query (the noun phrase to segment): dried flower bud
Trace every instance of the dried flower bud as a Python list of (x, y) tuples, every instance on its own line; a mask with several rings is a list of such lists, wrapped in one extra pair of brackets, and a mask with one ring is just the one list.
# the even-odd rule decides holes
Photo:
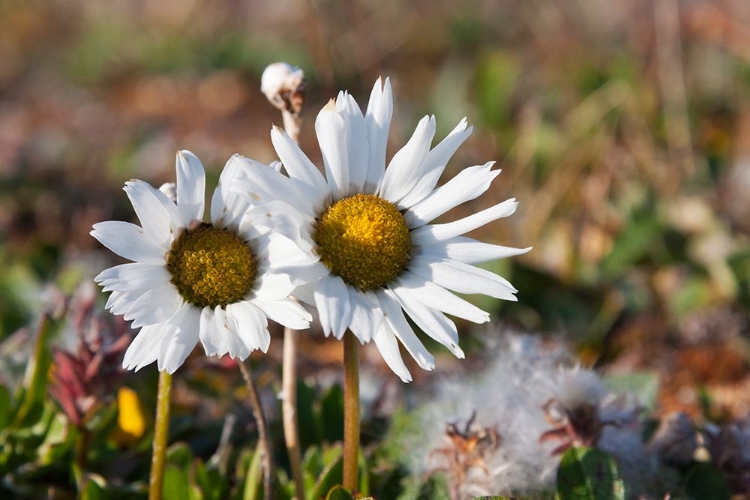
[(698, 434), (688, 415), (683, 412), (671, 414), (663, 418), (658, 428), (648, 444), (649, 449), (653, 450), (665, 463), (678, 466), (683, 466), (693, 461), (695, 452), (698, 448)]
[(299, 114), (304, 103), (306, 87), (306, 83), (302, 69), (295, 67), (283, 62), (277, 62), (269, 65), (264, 71), (261, 78), (261, 90), (272, 104), (279, 109), (295, 115)]
[(560, 455), (572, 447), (595, 445), (601, 435), (602, 425), (599, 416), (598, 408), (589, 404), (583, 404), (573, 407), (566, 407), (554, 398), (547, 401), (542, 407), (548, 420), (555, 428), (545, 431), (539, 438), (540, 442), (557, 441), (561, 442), (551, 453)]
[(703, 429), (711, 459), (715, 466), (723, 472), (734, 494), (746, 494), (750, 492), (750, 420), (746, 419), (728, 422), (718, 428), (707, 425)]

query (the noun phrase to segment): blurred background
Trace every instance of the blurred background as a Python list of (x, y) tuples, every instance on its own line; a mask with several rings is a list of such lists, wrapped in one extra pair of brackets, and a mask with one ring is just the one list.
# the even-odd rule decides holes
[[(225, 161), (236, 152), (267, 163), (275, 159), (268, 131), (282, 119), (259, 91), (261, 73), (267, 64), (281, 60), (303, 68), (309, 84), (300, 144), (321, 165), (313, 124), (318, 110), (341, 89), (349, 90), (364, 108), (375, 78), (390, 76), (396, 98), (388, 157), (405, 143), (422, 115), (437, 116), (439, 141), (465, 116), (475, 131), (448, 166), (446, 179), (465, 167), (495, 159), (503, 172), (486, 195), (451, 212), (445, 221), (515, 196), (521, 203), (518, 214), (484, 228), (475, 235), (503, 245), (535, 247), (528, 255), (490, 265), (519, 288), (518, 303), (502, 303), (483, 297), (470, 297), (498, 322), (492, 329), (459, 324), (468, 360), (454, 361), (446, 350), (431, 344), (440, 371), (473, 371), (483, 345), (510, 332), (531, 332), (567, 341), (583, 363), (651, 391), (650, 404), (657, 414), (684, 409), (694, 418), (724, 419), (749, 415), (748, 306), (750, 290), (750, 4), (744, 0), (623, 0), (351, 1), (144, 0), (99, 2), (82, 0), (6, 0), (0, 3), (0, 338), (5, 381), (24, 368), (6, 357), (25, 342), (13, 333), (37, 323), (42, 312), (116, 260), (88, 235), (93, 222), (135, 219), (121, 186), (133, 176), (157, 186), (174, 178), (174, 152), (190, 149), (205, 163), (213, 186)], [(303, 374), (327, 365), (335, 375), (341, 346), (314, 333), (307, 337)], [(275, 338), (266, 375), (277, 378), (281, 338)], [(376, 352), (365, 351), (365, 362), (394, 382)], [(427, 375), (414, 367), (417, 388)], [(204, 363), (195, 358), (185, 366), (188, 372)]]

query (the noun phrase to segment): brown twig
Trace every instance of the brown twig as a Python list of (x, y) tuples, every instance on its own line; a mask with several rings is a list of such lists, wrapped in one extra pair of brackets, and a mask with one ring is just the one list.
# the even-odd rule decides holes
[(245, 362), (239, 360), (238, 364), (240, 371), (245, 382), (258, 429), (259, 438), (263, 452), (264, 486), (264, 499), (267, 500), (274, 498), (273, 483), (274, 470), (273, 459), (273, 450), (267, 423), (260, 401), (259, 397), (252, 378), (249, 366), (249, 361)]
[(657, 74), (663, 106), (665, 134), (671, 160), (680, 169), (683, 176), (690, 176), (695, 174), (695, 161), (693, 155), (691, 135), (688, 114), (687, 94), (682, 65), (682, 51), (680, 37), (679, 6), (677, 0), (659, 0), (654, 3), (654, 8), (656, 28), (656, 48), (658, 65)]
[(295, 484), (296, 496), (298, 500), (304, 500), (304, 485), (301, 466), (301, 451), (299, 439), (299, 432), (297, 418), (297, 401), (296, 384), (297, 380), (296, 369), (296, 362), (298, 338), (298, 332), (289, 328), (285, 328), (284, 333), (282, 391), (282, 411), (285, 442), (289, 456), (291, 473)]
[[(297, 416), (297, 404), (296, 389), (297, 381), (296, 358), (298, 339), (297, 331), (285, 327), (284, 334), (282, 388), (282, 417), (285, 441), (297, 500), (304, 500), (304, 484), (301, 463), (301, 454)], [(302, 71), (285, 63), (273, 63), (267, 67), (263, 74), (261, 89), (271, 104), (281, 111), (285, 130), (292, 140), (298, 142), (302, 122), (301, 113), (305, 101), (307, 84)]]

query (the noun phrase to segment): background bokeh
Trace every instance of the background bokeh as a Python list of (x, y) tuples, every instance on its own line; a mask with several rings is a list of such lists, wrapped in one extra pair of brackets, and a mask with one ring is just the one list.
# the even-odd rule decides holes
[[(418, 120), (427, 113), (436, 115), (440, 139), (465, 115), (475, 131), (448, 166), (446, 178), (466, 166), (496, 160), (503, 173), (485, 196), (453, 211), (446, 220), (513, 196), (521, 201), (518, 213), (477, 233), (488, 241), (534, 249), (526, 255), (490, 265), (519, 288), (518, 303), (502, 303), (482, 297), (470, 298), (493, 312), (493, 329), (460, 325), (469, 360), (458, 363), (445, 351), (438, 361), (438, 371), (471, 370), (489, 337), (515, 331), (538, 333), (570, 342), (582, 362), (615, 376), (632, 375), (655, 392), (651, 405), (657, 413), (685, 409), (692, 417), (717, 419), (746, 416), (750, 403), (747, 308), (750, 290), (750, 4), (743, 0), (648, 0), (358, 1), (140, 0), (136, 1), (6, 0), (0, 3), (0, 340), (5, 354), (24, 343), (12, 335), (50, 307), (50, 284), (67, 294), (115, 260), (88, 234), (93, 222), (135, 218), (121, 187), (132, 176), (157, 186), (174, 178), (174, 151), (189, 148), (202, 159), (214, 184), (225, 161), (236, 152), (267, 163), (276, 159), (269, 138), (270, 125), (282, 119), (258, 90), (264, 66), (280, 59), (304, 68), (309, 84), (300, 144), (315, 161), (320, 161), (313, 125), (317, 111), (342, 88), (351, 92), (363, 106), (377, 76), (390, 76), (396, 100), (388, 156), (405, 143)], [(341, 346), (315, 333), (307, 338), (307, 369), (330, 365), (334, 377)], [(365, 363), (392, 379), (375, 353), (365, 353)], [(277, 336), (268, 372), (276, 373), (280, 340)], [(4, 363), (4, 378), (13, 379), (12, 363)]]

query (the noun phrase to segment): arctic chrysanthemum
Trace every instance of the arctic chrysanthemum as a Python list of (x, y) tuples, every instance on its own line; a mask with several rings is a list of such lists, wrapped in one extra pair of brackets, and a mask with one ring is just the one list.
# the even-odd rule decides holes
[(299, 211), (301, 228), (297, 241), (321, 261), (310, 264), (296, 295), (317, 308), (324, 332), (341, 338), (348, 328), (363, 342), (374, 341), (391, 369), (405, 381), (412, 380), (399, 352), (398, 339), (424, 370), (434, 368), (434, 359), (415, 334), (404, 313), (428, 335), (449, 348), (457, 357), (463, 357), (455, 324), (445, 313), (479, 323), (489, 321), (489, 314), (450, 292), (481, 293), (505, 300), (515, 300), (515, 289), (506, 279), (472, 265), (527, 252), (528, 250), (483, 243), (460, 235), (514, 212), (518, 203), (513, 198), (457, 221), (445, 224), (427, 224), (449, 210), (484, 193), (500, 170), (491, 170), (492, 162), (467, 168), (441, 187), (435, 187), (451, 156), (472, 132), (463, 119), (443, 141), (431, 149), (435, 128), (435, 117), (423, 117), (409, 141), (385, 167), (386, 146), (393, 107), (390, 82), (377, 80), (364, 116), (354, 99), (343, 91), (317, 115), (316, 130), (325, 165), (325, 178), (286, 133), (274, 127), (271, 139), (288, 176), (250, 165), (251, 179), (234, 185), (238, 193), (250, 200), (263, 200), (272, 192), (286, 192), (285, 200)]
[(200, 340), (207, 355), (229, 355), (243, 360), (255, 349), (267, 350), (270, 342), (268, 318), (294, 329), (308, 328), (311, 317), (299, 304), (288, 297), (295, 287), (286, 272), (299, 263), (308, 264), (318, 259), (303, 252), (276, 227), (275, 211), (284, 212), (283, 204), (272, 202), (262, 206), (254, 206), (227, 189), (238, 177), (242, 164), (235, 156), (227, 163), (211, 201), (211, 222), (204, 222), (205, 172), (198, 158), (188, 151), (180, 151), (176, 159), (177, 178), (175, 200), (141, 180), (128, 181), (124, 188), (143, 227), (126, 222), (110, 221), (95, 224), (91, 234), (113, 252), (134, 262), (115, 266), (100, 273), (95, 279), (111, 295), (106, 306), (113, 314), (120, 314), (141, 329), (124, 356), (123, 366), (127, 369), (139, 369), (155, 361), (160, 371), (175, 372)]

